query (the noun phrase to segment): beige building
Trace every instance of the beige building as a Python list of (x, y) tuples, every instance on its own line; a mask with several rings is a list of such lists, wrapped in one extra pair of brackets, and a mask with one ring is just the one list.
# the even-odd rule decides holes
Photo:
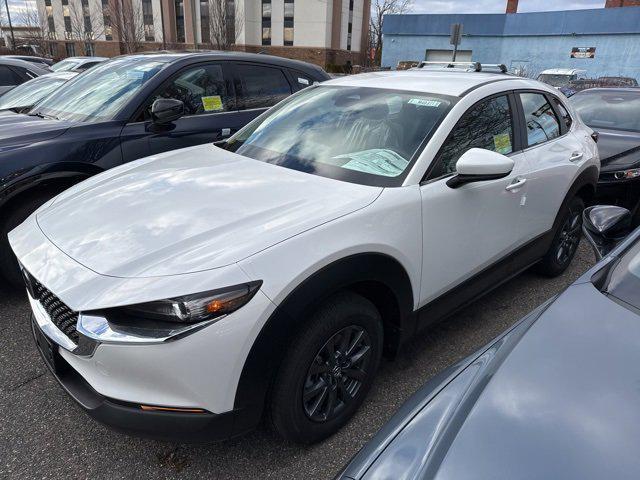
[(37, 0), (38, 11), (51, 54), (56, 57), (91, 54), (109, 56), (140, 50), (198, 48), (229, 48), (254, 52), (262, 51), (291, 58), (298, 58), (324, 66), (330, 65), (362, 64), (367, 50), (367, 37), (370, 14), (370, 0), (44, 0)]

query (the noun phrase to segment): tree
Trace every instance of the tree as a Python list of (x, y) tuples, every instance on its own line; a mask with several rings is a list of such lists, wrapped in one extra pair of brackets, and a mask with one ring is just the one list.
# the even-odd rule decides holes
[(92, 55), (95, 53), (87, 47), (104, 33), (104, 25), (102, 16), (102, 12), (98, 13), (90, 11), (88, 0), (71, 0), (69, 4), (70, 30), (71, 39), (80, 41), (82, 42), (84, 55)]
[(25, 3), (25, 8), (18, 17), (18, 22), (25, 27), (27, 27), (21, 35), (20, 39), (16, 38), (16, 43), (25, 43), (36, 47), (38, 55), (46, 56), (49, 49), (50, 36), (46, 19), (44, 12), (39, 12), (35, 3)]
[(104, 10), (105, 17), (109, 19), (109, 25), (105, 26), (120, 43), (122, 52), (128, 54), (141, 51), (146, 38), (145, 33), (145, 27), (143, 7), (141, 3), (130, 0), (110, 0), (109, 5)]
[(203, 19), (204, 25), (202, 42), (210, 44), (214, 48), (220, 50), (229, 50), (233, 44), (235, 44), (241, 34), (243, 26), (243, 13), (237, 4), (240, 3), (233, 0), (207, 0), (206, 5), (207, 12)]
[(399, 14), (409, 12), (413, 7), (413, 0), (374, 0), (372, 7), (370, 27), (370, 41), (375, 49), (375, 63), (380, 64), (381, 57), (382, 43), (383, 36), (382, 31), (384, 16), (388, 14)]

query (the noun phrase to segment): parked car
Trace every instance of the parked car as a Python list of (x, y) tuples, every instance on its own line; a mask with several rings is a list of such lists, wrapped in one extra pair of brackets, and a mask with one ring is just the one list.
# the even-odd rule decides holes
[(15, 286), (21, 284), (21, 277), (6, 240), (6, 234), (46, 200), (73, 184), (94, 174), (132, 160), (166, 151), (225, 139), (273, 105), (293, 92), (329, 77), (320, 67), (301, 62), (272, 56), (228, 52), (204, 53), (144, 54), (116, 58), (96, 66), (75, 80), (59, 88), (55, 95), (47, 98), (26, 115), (3, 115), (0, 119), (0, 273)]
[[(640, 360), (640, 273), (637, 267), (640, 257), (640, 232), (638, 228), (614, 252), (602, 251), (607, 257), (583, 275), (564, 292), (540, 306), (487, 346), (436, 376), (414, 395), (355, 457), (337, 478), (342, 480), (479, 478), (486, 479), (552, 479), (579, 480), (610, 478), (631, 479), (640, 476), (640, 461), (634, 447), (640, 440), (640, 412), (638, 398), (636, 366)], [(593, 207), (584, 213), (587, 235), (599, 249), (628, 232), (630, 214), (619, 207)]]
[(106, 57), (102, 57), (88, 56), (84, 57), (68, 57), (52, 65), (51, 69), (56, 72), (67, 71), (76, 71), (81, 72), (110, 59)]
[(632, 211), (635, 225), (640, 222), (640, 88), (607, 88), (584, 90), (571, 97), (570, 102), (581, 116), (584, 122), (599, 133), (598, 144), (602, 164), (597, 191), (598, 201), (623, 206)]
[(545, 70), (538, 75), (537, 80), (557, 88), (565, 87), (569, 82), (586, 78), (586, 70), (566, 68), (555, 68)]
[(26, 113), (34, 106), (69, 80), (76, 76), (78, 72), (55, 72), (46, 74), (28, 81), (14, 88), (10, 91), (0, 97), (0, 111), (6, 110), (10, 110), (16, 113)]
[(372, 384), (383, 351), (395, 352), (411, 335), (533, 265), (547, 275), (559, 275), (569, 265), (579, 240), (582, 208), (593, 194), (600, 164), (592, 132), (549, 86), (510, 75), (459, 71), (442, 71), (376, 72), (332, 80), (297, 93), (254, 121), (218, 147), (209, 144), (153, 156), (106, 172), (75, 186), (50, 201), (10, 234), (10, 241), (24, 272), (35, 317), (34, 329), (47, 363), (64, 387), (93, 417), (117, 428), (144, 435), (191, 440), (225, 438), (254, 428), (266, 411), (277, 433), (294, 442), (313, 443), (335, 432), (354, 414)]
[(568, 97), (569, 97), (580, 91), (592, 88), (604, 88), (627, 87), (637, 87), (638, 83), (635, 78), (627, 77), (601, 77), (593, 79), (583, 79), (571, 81), (559, 90)]
[(19, 55), (5, 55), (0, 58), (12, 58), (34, 63), (42, 68), (49, 69), (54, 63), (53, 59), (44, 57), (37, 56)]
[[(0, 96), (15, 87), (29, 80), (51, 72), (40, 67), (33, 63), (27, 62), (22, 60), (4, 57), (0, 57)], [(2, 136), (2, 132), (0, 132), (0, 137)]]

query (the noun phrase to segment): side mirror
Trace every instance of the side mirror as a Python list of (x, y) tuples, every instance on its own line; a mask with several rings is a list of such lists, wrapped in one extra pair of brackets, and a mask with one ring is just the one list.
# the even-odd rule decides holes
[(184, 105), (182, 101), (176, 99), (166, 98), (161, 98), (154, 101), (151, 110), (151, 116), (153, 123), (163, 125), (171, 123), (181, 118), (184, 114)]
[(457, 174), (447, 181), (447, 185), (451, 188), (457, 188), (467, 183), (497, 179), (502, 178), (510, 174), (514, 166), (513, 160), (499, 153), (488, 150), (476, 148), (472, 148), (463, 154), (458, 161), (456, 165)]
[(583, 233), (593, 248), (597, 259), (600, 260), (612, 250), (629, 234), (632, 229), (632, 216), (630, 211), (623, 207), (596, 205), (585, 209), (583, 213)]

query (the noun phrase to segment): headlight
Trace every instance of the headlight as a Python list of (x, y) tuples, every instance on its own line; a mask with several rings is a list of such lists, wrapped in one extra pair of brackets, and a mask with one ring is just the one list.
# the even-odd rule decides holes
[(157, 320), (189, 324), (213, 319), (230, 313), (242, 307), (256, 294), (262, 283), (260, 280), (248, 283), (202, 293), (145, 303), (122, 308), (123, 313), (134, 316)]
[(640, 168), (633, 168), (635, 169), (630, 169), (621, 171), (617, 171), (614, 173), (614, 177), (618, 180), (629, 179), (640, 177)]

